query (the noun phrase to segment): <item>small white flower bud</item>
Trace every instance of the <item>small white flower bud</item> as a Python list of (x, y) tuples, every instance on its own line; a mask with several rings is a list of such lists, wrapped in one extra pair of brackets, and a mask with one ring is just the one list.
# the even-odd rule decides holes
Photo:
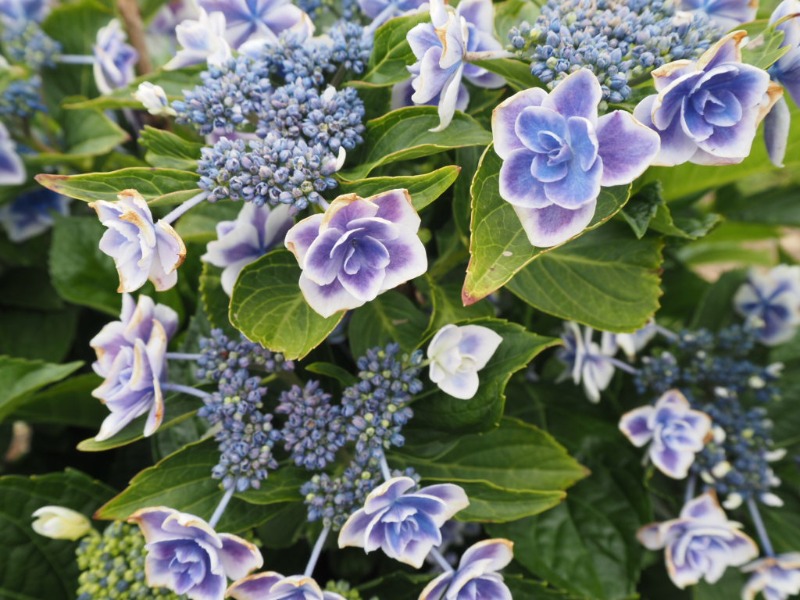
[(39, 508), (31, 515), (36, 519), (32, 524), (33, 530), (40, 535), (54, 539), (77, 540), (89, 533), (91, 529), (91, 524), (88, 518), (79, 512), (64, 507), (51, 505)]
[(162, 87), (148, 82), (142, 82), (139, 86), (136, 92), (133, 93), (134, 98), (143, 104), (150, 114), (158, 116), (176, 116), (176, 111), (170, 107), (165, 91)]

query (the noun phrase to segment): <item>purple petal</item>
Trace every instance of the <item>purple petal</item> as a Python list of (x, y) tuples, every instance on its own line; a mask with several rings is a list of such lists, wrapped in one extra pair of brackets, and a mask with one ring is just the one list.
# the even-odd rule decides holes
[(320, 235), (320, 227), (325, 216), (321, 214), (316, 214), (302, 220), (293, 226), (287, 233), (284, 241), (285, 247), (294, 254), (299, 264), (303, 265), (307, 253), (314, 240)]
[(234, 583), (227, 591), (227, 595), (237, 600), (262, 600), (267, 597), (275, 584), (279, 582), (284, 578), (281, 574), (274, 572), (264, 572), (249, 576)]
[(628, 438), (635, 447), (642, 447), (652, 439), (653, 433), (649, 423), (654, 411), (653, 407), (649, 406), (644, 406), (625, 413), (621, 418), (619, 424), (619, 428)]
[(775, 167), (784, 167), (783, 163), (788, 145), (789, 132), (791, 123), (791, 116), (789, 108), (785, 98), (781, 98), (767, 115), (764, 121), (764, 138), (770, 160)]
[(439, 484), (422, 488), (415, 494), (434, 497), (446, 504), (446, 513), (445, 521), (458, 512), (469, 506), (469, 501), (466, 494), (462, 488), (453, 484)]
[(302, 273), (299, 280), (299, 286), (305, 299), (314, 311), (326, 318), (340, 311), (352, 309), (362, 306), (365, 302), (355, 297), (348, 292), (336, 278), (330, 285), (322, 286), (315, 283)]
[(523, 149), (524, 145), (517, 135), (516, 130), (517, 118), (523, 110), (529, 107), (539, 107), (547, 96), (546, 92), (538, 87), (517, 93), (497, 106), (492, 113), (492, 131), (495, 152), (503, 159), (508, 159), (513, 151)]
[(664, 523), (654, 523), (644, 526), (638, 530), (636, 537), (643, 546), (650, 550), (658, 550), (663, 548), (666, 542), (668, 532), (671, 526), (674, 521), (669, 521)]
[(740, 43), (746, 36), (745, 31), (734, 31), (723, 37), (703, 54), (698, 61), (697, 68), (700, 70), (709, 71), (724, 63), (741, 63), (741, 56)]
[(412, 478), (402, 476), (393, 478), (381, 484), (370, 492), (365, 503), (365, 510), (371, 514), (388, 507), (392, 504), (407, 491), (413, 488), (416, 484)]
[(567, 128), (569, 133), (570, 147), (581, 169), (585, 171), (589, 169), (595, 162), (598, 152), (598, 140), (592, 123), (585, 119), (580, 117), (571, 117), (567, 122)]
[[(697, 145), (683, 130), (678, 119), (675, 119), (665, 130), (656, 130), (660, 137), (660, 149), (652, 164), (662, 166), (674, 166), (688, 161), (693, 156), (697, 149)], [(655, 104), (657, 96), (651, 95), (642, 100), (634, 110), (634, 117), (645, 125), (654, 129), (651, 112)]]
[(443, 69), (439, 66), (442, 55), (442, 50), (441, 46), (433, 46), (426, 51), (419, 63), (419, 72), (412, 82), (412, 86), (415, 91), (412, 97), (412, 101), (416, 104), (425, 104), (429, 102), (433, 99), (440, 96), (453, 75), (456, 69)]
[(579, 69), (562, 80), (543, 102), (542, 106), (555, 111), (564, 117), (581, 117), (586, 119), (592, 124), (596, 123), (598, 114), (598, 106), (602, 98), (602, 90), (596, 76), (587, 69)]
[(516, 121), (515, 130), (516, 135), (528, 149), (538, 153), (547, 153), (553, 149), (552, 141), (554, 136), (564, 141), (567, 137), (567, 121), (562, 115), (550, 109), (542, 107), (528, 107), (521, 111)]
[(376, 517), (372, 514), (368, 514), (363, 508), (351, 514), (340, 531), (338, 539), (338, 544), (339, 548), (349, 547), (364, 547), (368, 528)]
[(342, 267), (345, 249), (340, 247), (339, 243), (344, 237), (342, 231), (338, 229), (326, 229), (316, 238), (309, 248), (302, 264), (303, 272), (306, 277), (318, 285), (329, 285), (335, 280)]
[(454, 576), (454, 571), (442, 573), (431, 581), (428, 584), (421, 593), (418, 600), (443, 600), (445, 596), (444, 596)]
[(694, 461), (694, 452), (690, 451), (679, 451), (671, 447), (663, 446), (659, 447), (659, 445), (654, 443), (650, 448), (649, 455), (655, 466), (665, 474), (674, 479), (683, 479), (688, 475), (688, 471)]
[(385, 269), (373, 269), (362, 265), (357, 271), (351, 274), (343, 270), (338, 275), (338, 281), (347, 292), (354, 298), (363, 304), (372, 300), (382, 291), (386, 273)]
[(577, 161), (573, 160), (565, 177), (561, 180), (544, 184), (546, 196), (552, 203), (566, 209), (575, 210), (588, 203), (595, 203), (600, 192), (603, 167), (600, 161), (596, 161), (589, 170), (584, 171), (579, 168)]
[(656, 91), (661, 92), (680, 78), (697, 72), (696, 62), (688, 60), (678, 60), (666, 64), (656, 69), (652, 73)]
[(384, 242), (385, 247), (389, 254), (391, 261), (385, 272), (381, 291), (392, 289), (405, 282), (421, 276), (427, 272), (427, 254), (423, 243), (414, 232), (394, 240)]
[(460, 560), (459, 565), (459, 571), (473, 563), (486, 561), (482, 568), (482, 573), (497, 571), (501, 570), (509, 564), (513, 558), (513, 543), (507, 539), (491, 539), (478, 542), (465, 551)]
[(140, 528), (147, 544), (168, 540), (175, 539), (174, 535), (163, 530), (163, 524), (166, 519), (179, 511), (173, 509), (164, 507), (148, 507), (137, 511), (128, 518), (128, 521), (136, 523)]
[(543, 208), (552, 204), (545, 193), (543, 184), (535, 178), (532, 172), (532, 164), (537, 155), (524, 148), (512, 152), (502, 163), (499, 176), (499, 191), (502, 198), (511, 204), (521, 208), (536, 209)]
[(423, 58), (426, 52), (432, 47), (441, 46), (441, 41), (437, 35), (434, 27), (429, 23), (423, 23), (417, 25), (410, 30), (407, 35), (407, 40), (415, 56), (418, 60)]
[(680, 516), (683, 519), (689, 519), (702, 520), (712, 524), (719, 523), (727, 523), (727, 519), (724, 512), (720, 506), (716, 496), (710, 493), (706, 493), (691, 500), (685, 504), (681, 511)]
[(659, 152), (660, 146), (660, 137), (656, 132), (640, 123), (629, 113), (622, 111), (615, 111), (599, 118), (596, 132), (599, 146), (598, 152), (603, 164), (601, 184), (605, 186), (623, 185), (631, 182), (644, 173)]
[(391, 191), (382, 193), (368, 199), (379, 207), (375, 216), (394, 224), (394, 225), (410, 232), (417, 233), (420, 223), (420, 218), (416, 211), (413, 207), (412, 200), (407, 190), (393, 190)]
[(459, 327), (461, 338), (458, 344), (458, 348), (461, 355), (469, 357), (474, 363), (476, 370), (483, 369), (491, 358), (503, 340), (502, 336), (490, 329), (486, 327), (475, 325), (467, 325)]
[(219, 551), (220, 560), (226, 575), (229, 579), (236, 580), (245, 576), (250, 572), (263, 566), (263, 559), (261, 554), (257, 547), (251, 543), (237, 536), (225, 533), (219, 534), (222, 543), (222, 547)]
[(559, 245), (582, 232), (590, 223), (594, 214), (596, 206), (596, 200), (586, 204), (575, 210), (566, 209), (556, 205), (548, 206), (544, 208), (529, 208), (514, 207), (531, 244), (536, 247), (543, 248)]
[(379, 207), (369, 199), (364, 199), (359, 197), (355, 194), (348, 194), (336, 198), (327, 209), (324, 215), (324, 221), (320, 229), (333, 228), (343, 231), (350, 229), (349, 224), (358, 219), (366, 219), (375, 217)]

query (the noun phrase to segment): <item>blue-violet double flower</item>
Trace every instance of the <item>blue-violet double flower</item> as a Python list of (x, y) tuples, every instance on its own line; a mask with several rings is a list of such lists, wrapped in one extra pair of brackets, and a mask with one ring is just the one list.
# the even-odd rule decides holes
[(639, 541), (650, 550), (665, 549), (665, 557), (668, 574), (675, 585), (681, 589), (697, 583), (702, 579), (711, 584), (719, 580), (728, 566), (741, 566), (758, 556), (758, 548), (752, 539), (740, 531), (741, 525), (728, 520), (714, 493), (710, 491), (686, 503), (682, 509), (679, 518), (660, 523), (654, 523), (641, 528), (637, 534)]
[(470, 503), (462, 487), (451, 484), (430, 485), (415, 492), (408, 492), (417, 485), (411, 477), (395, 477), (375, 488), (367, 497), (364, 507), (351, 515), (340, 531), (338, 542), (340, 548), (349, 546), (362, 547), (368, 553), (380, 548), (390, 557), (419, 569), (431, 549), (441, 544), (442, 538), (440, 530), (444, 523)]
[(740, 47), (747, 33), (743, 31), (736, 31), (727, 35), (704, 53), (697, 61), (679, 60), (665, 65), (652, 72), (657, 93), (644, 98), (637, 106), (633, 115), (660, 134), (661, 138), (661, 150), (653, 164), (671, 166), (689, 162), (704, 165), (738, 164), (748, 156), (759, 124), (782, 94), (781, 86), (771, 82), (767, 72), (754, 66), (742, 63)]
[(501, 575), (497, 572), (508, 565), (513, 558), (513, 543), (505, 539), (490, 539), (478, 542), (465, 551), (456, 570), (443, 573), (430, 582), (420, 595), (419, 600), (472, 600), (477, 599), (512, 600), (512, 596)]
[(144, 429), (144, 436), (152, 435), (158, 428), (163, 420), (164, 410), (162, 384), (167, 375), (166, 352), (168, 341), (175, 333), (178, 323), (177, 314), (168, 307), (155, 304), (148, 296), (140, 296), (138, 303), (134, 303), (133, 298), (125, 293), (120, 320), (106, 325), (89, 343), (98, 357), (92, 366), (95, 373), (104, 378), (104, 382), (91, 394), (102, 401), (111, 413), (103, 422), (95, 439), (101, 441), (110, 438), (139, 416), (148, 414)]
[(216, 532), (207, 522), (196, 516), (165, 507), (151, 507), (138, 510), (128, 520), (139, 525), (146, 542), (145, 572), (148, 585), (152, 587), (166, 587), (178, 594), (184, 594), (193, 600), (222, 600), (227, 586), (227, 579), (237, 580), (263, 565), (263, 559), (258, 549), (251, 543), (235, 535)]
[(751, 22), (755, 19), (758, 7), (758, 0), (680, 0), (678, 9), (689, 12), (698, 11), (707, 14), (713, 23), (719, 26), (722, 31), (727, 31), (743, 23)]
[(444, 0), (430, 0), (431, 23), (419, 24), (409, 31), (407, 38), (417, 61), (408, 68), (414, 77), (411, 82), (414, 93), (411, 98), (415, 104), (437, 104), (440, 124), (431, 131), (441, 131), (450, 124), (458, 104), (465, 106), (468, 95), (466, 88), (462, 88), (462, 77), (478, 87), (491, 88), (501, 87), (504, 83), (503, 78), (467, 61), (469, 53), (502, 51), (502, 45), (493, 37), (494, 11), (491, 0), (462, 0), (456, 9), (445, 5)]
[(221, 221), (216, 225), (217, 240), (208, 243), (206, 254), (201, 257), (203, 261), (222, 268), (221, 285), (226, 294), (232, 295), (234, 285), (242, 269), (262, 256), (275, 246), (283, 243), (286, 233), (295, 224), (291, 214), (291, 206), (281, 205), (271, 209), (266, 205), (259, 205), (245, 202), (235, 221)]
[(245, 42), (260, 40), (271, 45), (278, 43), (279, 35), (285, 31), (300, 33), (304, 38), (310, 36), (314, 30), (314, 26), (307, 14), (288, 0), (199, 0), (199, 5), (210, 13), (219, 12), (225, 15), (227, 25), (224, 37), (234, 49), (239, 49)]
[(522, 91), (503, 102), (493, 111), (492, 126), (495, 152), (504, 160), (500, 172), (499, 189), (501, 197), (513, 206), (532, 245), (538, 247), (549, 247), (560, 244), (581, 232), (590, 222), (594, 214), (601, 187), (628, 184), (645, 171), (659, 151), (659, 137), (625, 111), (615, 111), (598, 118), (598, 109), (602, 96), (601, 86), (594, 74), (585, 68), (568, 75), (550, 94), (538, 88)]
[(226, 28), (225, 15), (221, 12), (216, 11), (209, 14), (204, 9), (199, 8), (197, 19), (186, 19), (176, 26), (175, 33), (181, 48), (176, 54), (163, 68), (167, 70), (179, 69), (198, 64), (206, 63), (210, 66), (222, 67), (233, 57), (231, 47), (225, 38)]
[(359, 7), (365, 15), (372, 20), (368, 27), (368, 31), (374, 31), (379, 27), (392, 18), (407, 14), (418, 10), (427, 4), (426, 0), (357, 0)]
[(151, 211), (143, 197), (135, 190), (126, 190), (118, 195), (119, 201), (114, 202), (99, 200), (89, 204), (96, 212), (102, 224), (108, 229), (100, 240), (100, 250), (114, 259), (120, 280), (118, 292), (132, 292), (143, 286), (149, 278), (157, 291), (168, 290), (177, 283), (177, 269), (182, 264), (186, 254), (186, 249), (182, 240), (171, 225), (161, 220), (154, 223)]
[(613, 334), (603, 332), (600, 344), (593, 341), (593, 329), (586, 327), (582, 329), (576, 322), (565, 322), (564, 327), (564, 332), (561, 337), (565, 346), (557, 352), (557, 357), (566, 367), (560, 377), (559, 381), (571, 378), (576, 386), (582, 383), (587, 398), (594, 403), (599, 402), (601, 392), (607, 388), (613, 377), (615, 369), (612, 359), (618, 348)]
[(697, 453), (701, 451), (711, 436), (712, 423), (710, 417), (703, 412), (692, 409), (687, 399), (677, 390), (670, 390), (661, 396), (654, 406), (644, 406), (625, 413), (620, 420), (619, 428), (637, 448), (649, 444), (649, 456), (655, 466), (666, 475), (675, 479), (682, 479), (686, 477)]
[(734, 295), (733, 303), (737, 312), (751, 321), (756, 328), (758, 340), (765, 345), (772, 346), (785, 342), (793, 337), (800, 322), (800, 266), (779, 265), (767, 271), (751, 269), (746, 280)]
[(427, 269), (427, 257), (424, 246), (417, 234), (421, 221), (406, 190), (394, 190), (364, 199), (354, 194), (340, 196), (331, 203), (324, 214), (313, 215), (297, 223), (286, 235), (285, 245), (295, 256), (303, 272), (299, 281), (300, 288), (307, 302), (320, 315), (327, 317), (339, 311), (359, 307), (386, 291), (425, 273)]
[(310, 577), (300, 575), (284, 576), (275, 572), (265, 572), (249, 576), (234, 583), (228, 590), (226, 595), (236, 600), (346, 600), (339, 594), (328, 591), (323, 591), (315, 580)]
[(101, 94), (108, 94), (117, 89), (127, 86), (135, 77), (134, 67), (139, 57), (135, 49), (126, 42), (126, 35), (118, 20), (112, 19), (109, 24), (99, 30), (93, 47), (94, 57), (93, 71), (96, 84)]
[(4, 186), (17, 185), (24, 183), (27, 177), (25, 166), (16, 150), (16, 145), (4, 124), (0, 121), (0, 185)]
[(791, 596), (800, 594), (800, 553), (794, 552), (760, 559), (741, 568), (744, 573), (752, 573), (742, 591), (742, 600), (754, 600), (759, 593), (763, 594), (764, 600), (786, 600)]
[(69, 207), (71, 200), (65, 196), (44, 188), (39, 188), (19, 195), (12, 201), (0, 206), (0, 223), (5, 229), (11, 242), (21, 242), (35, 237), (51, 228), (55, 221), (56, 215), (65, 216), (69, 213)]

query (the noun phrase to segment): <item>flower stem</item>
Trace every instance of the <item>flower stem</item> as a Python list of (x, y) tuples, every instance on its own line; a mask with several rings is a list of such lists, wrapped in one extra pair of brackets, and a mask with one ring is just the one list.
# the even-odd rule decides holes
[(192, 353), (170, 352), (166, 352), (166, 359), (179, 360), (188, 360), (195, 361), (200, 359), (204, 355), (197, 353)]
[(308, 562), (304, 571), (304, 577), (311, 577), (325, 542), (330, 531), (330, 526), (325, 526), (322, 530), (315, 544)]
[(95, 56), (85, 55), (80, 55), (62, 54), (55, 57), (55, 61), (62, 64), (85, 65), (93, 65), (96, 61)]
[(235, 490), (235, 486), (233, 486), (226, 491), (220, 502), (216, 508), (210, 520), (209, 521), (209, 525), (214, 529), (221, 518), (231, 499), (233, 495)]
[(464, 59), (468, 62), (483, 60), (493, 60), (497, 59), (514, 58), (514, 54), (504, 50), (498, 50), (494, 51), (466, 52)]
[(174, 383), (166, 383), (161, 386), (163, 390), (187, 394), (203, 399), (210, 398), (211, 394), (191, 387), (186, 385)]
[(204, 201), (210, 194), (206, 191), (204, 191), (184, 202), (169, 213), (161, 220), (166, 224), (170, 224), (176, 220), (190, 209)]
[(453, 572), (453, 567), (441, 553), (437, 548), (431, 548), (429, 555), (434, 559), (444, 572)]
[(750, 497), (747, 502), (748, 508), (756, 529), (763, 550), (766, 555), (773, 558), (775, 555), (772, 545), (760, 514), (760, 512), (754, 498)]
[(678, 340), (678, 335), (671, 331), (661, 326), (656, 324), (656, 331), (661, 335), (670, 341), (674, 342)]
[(624, 362), (612, 357), (606, 357), (610, 364), (619, 369), (630, 374), (634, 375), (638, 374), (638, 369)]
[(144, 27), (138, 3), (134, 0), (117, 0), (117, 6), (122, 17), (131, 44), (136, 50), (138, 54), (137, 68), (139, 75), (145, 75), (153, 70), (152, 64), (150, 60), (148, 49), (144, 31)]
[(688, 503), (688, 502), (694, 498), (695, 494), (697, 480), (697, 476), (693, 473), (688, 480), (684, 496), (684, 504)]
[(386, 458), (382, 452), (380, 460), (380, 465), (382, 476), (386, 482), (392, 478), (390, 470)]

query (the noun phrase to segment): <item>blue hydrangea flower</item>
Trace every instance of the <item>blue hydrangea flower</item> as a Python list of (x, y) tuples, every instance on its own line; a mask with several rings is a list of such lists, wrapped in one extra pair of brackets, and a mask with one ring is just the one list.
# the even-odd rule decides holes
[(427, 104), (438, 98), (438, 109), (440, 124), (431, 131), (441, 131), (449, 125), (455, 112), (459, 96), (465, 93), (462, 89), (462, 77), (479, 87), (496, 88), (504, 84), (503, 78), (466, 61), (468, 53), (502, 50), (502, 45), (493, 36), (494, 11), (490, 0), (463, 0), (456, 9), (445, 5), (443, 0), (431, 0), (430, 7), (432, 23), (422, 23), (410, 30), (407, 36), (408, 41), (417, 61), (407, 69), (413, 75), (412, 86), (415, 91), (412, 97), (414, 104)]
[(16, 151), (16, 145), (4, 124), (0, 121), (0, 185), (6, 186), (23, 184), (27, 178), (27, 174), (24, 164)]
[(199, 4), (210, 13), (217, 11), (224, 14), (227, 25), (224, 37), (232, 47), (237, 49), (249, 40), (262, 40), (267, 43), (274, 44), (278, 42), (278, 35), (287, 30), (301, 31), (306, 38), (313, 33), (314, 27), (308, 16), (303, 11), (288, 0), (199, 0)]
[(659, 137), (625, 111), (615, 111), (598, 118), (598, 107), (603, 93), (597, 79), (588, 69), (580, 69), (565, 79), (549, 94), (538, 88), (521, 91), (499, 105), (493, 112), (492, 127), (495, 151), (503, 160), (499, 183), (501, 197), (511, 204), (521, 221), (531, 244), (537, 247), (550, 247), (564, 242), (581, 232), (592, 220), (601, 186), (628, 184), (645, 171), (659, 151)]
[(600, 346), (592, 340), (593, 330), (588, 327), (584, 327), (582, 332), (580, 326), (574, 322), (566, 322), (564, 326), (564, 332), (562, 336), (564, 347), (558, 351), (557, 355), (560, 361), (567, 367), (558, 380), (572, 378), (575, 385), (582, 383), (588, 399), (596, 404), (600, 399), (600, 393), (607, 388), (610, 383), (615, 371), (614, 365), (610, 359), (617, 353), (617, 346), (612, 335), (603, 334)]
[(764, 558), (744, 566), (741, 570), (746, 573), (752, 573), (742, 591), (742, 600), (755, 600), (757, 595), (761, 592), (765, 600), (785, 600), (800, 593), (800, 553), (795, 552)]
[(404, 15), (418, 10), (426, 3), (425, 0), (358, 0), (358, 5), (364, 14), (372, 20), (369, 26), (370, 31), (374, 31), (390, 19), (396, 17)]
[(800, 322), (800, 267), (780, 265), (768, 271), (751, 269), (745, 282), (734, 295), (734, 307), (739, 314), (752, 320), (759, 340), (763, 344), (772, 346), (785, 342), (793, 337)]
[(38, 113), (46, 113), (47, 109), (40, 96), (40, 91), (42, 84), (41, 78), (37, 75), (25, 80), (15, 80), (10, 82), (0, 96), (0, 117), (16, 117), (22, 119), (31, 119)]
[(43, 188), (39, 188), (21, 195), (9, 203), (0, 206), (0, 222), (6, 231), (10, 240), (14, 242), (21, 242), (39, 235), (48, 230), (54, 223), (56, 214), (64, 216), (69, 214), (70, 199), (64, 196)]
[(300, 221), (286, 234), (285, 245), (295, 256), (303, 271), (299, 282), (300, 288), (307, 302), (320, 315), (327, 317), (339, 311), (359, 307), (386, 291), (427, 272), (427, 257), (424, 246), (417, 234), (421, 221), (406, 190), (394, 190), (364, 199), (354, 194), (341, 196), (334, 200), (324, 214), (317, 214)]
[(680, 10), (687, 11), (700, 11), (708, 15), (711, 19), (721, 30), (726, 31), (732, 29), (740, 24), (749, 22), (755, 19), (758, 6), (758, 0), (680, 0), (679, 5)]
[(118, 20), (114, 19), (98, 31), (96, 41), (93, 47), (95, 61), (93, 67), (94, 78), (100, 92), (107, 95), (116, 89), (127, 86), (135, 77), (134, 67), (138, 60), (138, 54), (134, 48), (125, 42), (127, 36)]
[(679, 390), (670, 390), (660, 397), (654, 406), (644, 406), (625, 413), (619, 423), (619, 428), (637, 448), (649, 444), (648, 454), (654, 465), (666, 475), (675, 479), (682, 479), (686, 477), (697, 453), (701, 451), (711, 436), (711, 419), (705, 413), (692, 409), (688, 401)]
[(177, 283), (177, 269), (182, 264), (186, 254), (186, 249), (181, 238), (170, 225), (161, 220), (155, 223), (146, 201), (136, 190), (127, 190), (118, 195), (119, 202), (112, 202), (99, 200), (89, 204), (96, 212), (102, 224), (108, 229), (100, 240), (100, 250), (113, 258), (120, 278), (119, 292), (132, 292), (142, 287), (147, 280), (151, 281), (158, 292), (169, 289)]
[(441, 544), (442, 538), (440, 530), (443, 524), (455, 514), (470, 504), (463, 489), (453, 484), (443, 484), (424, 487), (416, 492), (406, 492), (416, 486), (414, 480), (408, 477), (395, 477), (375, 488), (368, 496), (364, 507), (352, 514), (340, 531), (338, 542), (340, 548), (351, 546), (364, 548), (367, 553), (380, 548), (391, 558), (419, 569), (432, 548)]
[(746, 34), (743, 30), (727, 35), (694, 62), (685, 60), (672, 62), (654, 71), (656, 94), (648, 96), (637, 105), (634, 116), (660, 134), (661, 138), (661, 150), (653, 164), (671, 166), (688, 162), (715, 165), (739, 163), (748, 156), (759, 124), (782, 93), (780, 86), (771, 82), (767, 72), (741, 62), (741, 44)]
[(131, 295), (126, 293), (122, 295), (122, 305), (119, 320), (108, 323), (89, 341), (97, 356), (97, 360), (91, 365), (96, 374), (104, 378), (108, 376), (115, 360), (122, 348), (133, 346), (136, 340), (149, 340), (152, 335), (153, 328), (159, 326), (164, 333), (168, 341), (173, 337), (177, 330), (179, 318), (176, 312), (166, 305), (156, 304), (149, 296), (140, 295), (136, 302)]
[(660, 523), (654, 523), (641, 528), (637, 534), (639, 541), (650, 550), (665, 549), (665, 557), (668, 574), (675, 585), (681, 589), (696, 584), (702, 579), (711, 584), (717, 583), (729, 566), (741, 566), (758, 556), (758, 548), (754, 541), (748, 536), (740, 531), (741, 525), (728, 520), (714, 493), (710, 492), (691, 500), (682, 508), (679, 518)]
[[(800, 14), (800, 0), (783, 0), (770, 17), (769, 23), (785, 34), (780, 47), (788, 50), (768, 70), (772, 79), (783, 86), (796, 105), (800, 105), (800, 18), (796, 15)], [(785, 97), (781, 97), (775, 104), (765, 118), (764, 137), (770, 159), (777, 167), (782, 167), (787, 147), (791, 121), (791, 114)]]
[(49, 2), (46, 0), (4, 0), (0, 6), (0, 14), (4, 21), (31, 21), (39, 23), (45, 18), (49, 11)]
[(491, 539), (478, 542), (465, 551), (456, 570), (443, 573), (431, 581), (419, 596), (419, 600), (471, 600), (475, 599), (512, 600), (512, 596), (502, 577), (498, 572), (509, 564), (513, 558), (513, 543), (505, 539)]
[(284, 205), (271, 209), (266, 206), (257, 206), (252, 203), (245, 203), (235, 221), (221, 221), (216, 225), (217, 239), (207, 244), (207, 252), (200, 259), (223, 269), (221, 280), (223, 290), (231, 297), (234, 285), (242, 269), (265, 254), (274, 247), (282, 243), (287, 232), (294, 223), (289, 207)]
[(429, 378), (444, 392), (459, 399), (470, 399), (476, 394), (480, 385), (478, 371), (484, 368), (502, 342), (502, 337), (487, 327), (472, 325), (458, 326), (450, 324), (443, 327), (434, 335), (427, 349), (427, 355), (430, 362)]
[(227, 586), (227, 579), (237, 580), (263, 565), (263, 559), (258, 549), (251, 543), (235, 535), (216, 532), (207, 522), (196, 516), (165, 507), (152, 507), (137, 510), (128, 520), (139, 526), (146, 541), (145, 570), (150, 587), (166, 587), (178, 594), (184, 594), (192, 600), (222, 600)]
[(340, 594), (322, 590), (314, 579), (306, 576), (298, 575), (287, 577), (275, 572), (265, 572), (249, 576), (234, 583), (225, 594), (235, 600), (346, 600)]
[(57, 57), (61, 52), (61, 44), (57, 42), (44, 33), (39, 24), (34, 21), (19, 20), (15, 21), (4, 18), (3, 23), (4, 27), (0, 33), (0, 39), (3, 43), (3, 49), (6, 57), (13, 62), (24, 66), (33, 71), (37, 71), (44, 67), (55, 67)]
[(178, 43), (182, 47), (171, 60), (163, 68), (167, 70), (178, 69), (198, 64), (206, 63), (210, 66), (221, 66), (232, 58), (232, 50), (225, 38), (226, 26), (225, 15), (221, 12), (214, 12), (210, 14), (200, 8), (196, 19), (186, 19), (177, 26), (175, 31)]

